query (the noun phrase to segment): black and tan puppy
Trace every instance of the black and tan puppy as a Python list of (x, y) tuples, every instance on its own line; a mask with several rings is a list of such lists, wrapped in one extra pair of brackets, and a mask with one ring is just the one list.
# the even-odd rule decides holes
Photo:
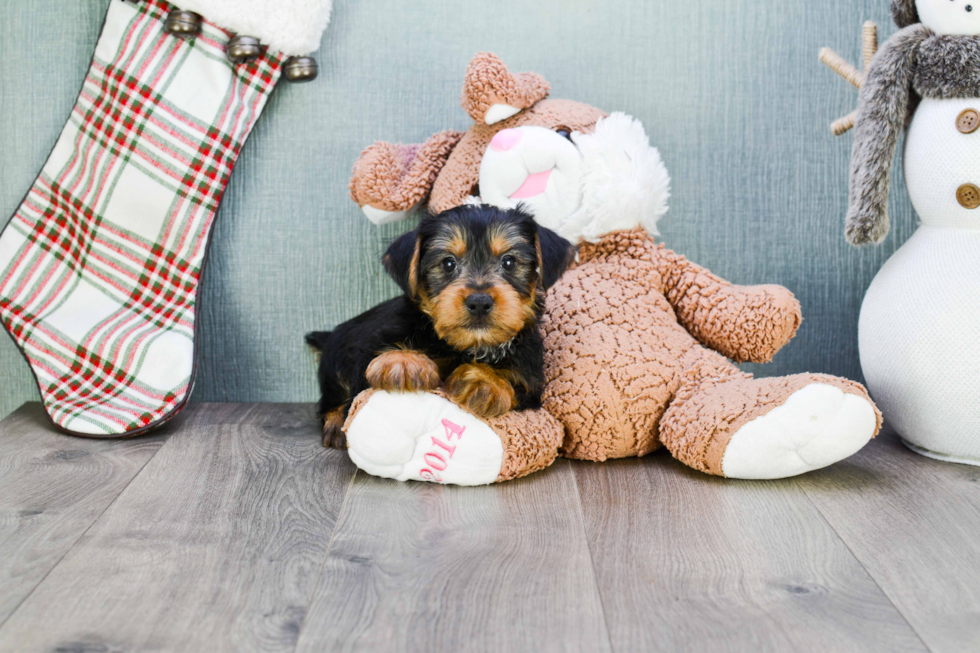
[(532, 217), (521, 210), (503, 210), (487, 206), (462, 206), (435, 216), (425, 215), (416, 229), (395, 241), (383, 256), (384, 267), (405, 292), (328, 332), (309, 333), (306, 341), (321, 352), (319, 379), (322, 395), (318, 410), (324, 421), (324, 445), (347, 448), (342, 428), (354, 397), (368, 388), (399, 392), (430, 391), (444, 385), (449, 398), (476, 415), (493, 418), (511, 410), (540, 408), (543, 385), (543, 342), (537, 326), (543, 311), (545, 290), (561, 276), (574, 257), (573, 245), (550, 230), (537, 226)]

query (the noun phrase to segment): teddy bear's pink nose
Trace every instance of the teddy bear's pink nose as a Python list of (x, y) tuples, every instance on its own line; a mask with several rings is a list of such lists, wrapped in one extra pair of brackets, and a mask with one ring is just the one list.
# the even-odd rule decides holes
[(504, 129), (496, 134), (490, 143), (490, 147), (496, 151), (508, 151), (518, 144), (522, 137), (521, 132), (517, 129)]

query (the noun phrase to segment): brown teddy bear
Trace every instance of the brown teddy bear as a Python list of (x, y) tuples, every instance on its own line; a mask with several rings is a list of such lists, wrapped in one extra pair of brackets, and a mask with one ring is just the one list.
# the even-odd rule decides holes
[(516, 478), (548, 466), (559, 456), (596, 461), (646, 455), (664, 445), (683, 464), (710, 474), (738, 478), (767, 479), (791, 476), (827, 466), (857, 452), (880, 430), (880, 415), (861, 384), (817, 373), (759, 380), (739, 370), (731, 361), (767, 362), (793, 337), (801, 321), (800, 306), (791, 293), (781, 286), (735, 286), (655, 242), (656, 222), (667, 210), (670, 179), (656, 149), (651, 147), (640, 122), (622, 113), (610, 114), (578, 102), (548, 99), (548, 82), (534, 73), (511, 74), (497, 56), (484, 52), (470, 61), (461, 103), (475, 122), (468, 132), (441, 132), (420, 145), (373, 144), (357, 160), (350, 185), (352, 197), (376, 224), (406, 218), (424, 202), (435, 213), (469, 202), (527, 208), (539, 223), (580, 244), (577, 264), (549, 291), (542, 329), (546, 345), (544, 409), (483, 420), (465, 412), (440, 393), (397, 394), (369, 391), (357, 397), (345, 427), (352, 461), (371, 475), (473, 486)]

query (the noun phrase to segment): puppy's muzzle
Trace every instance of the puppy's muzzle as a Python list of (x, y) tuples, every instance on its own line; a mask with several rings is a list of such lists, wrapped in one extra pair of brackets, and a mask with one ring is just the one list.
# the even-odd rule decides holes
[(493, 298), (488, 293), (474, 293), (467, 297), (464, 303), (468, 312), (474, 317), (482, 318), (487, 316), (493, 308), (494, 304)]

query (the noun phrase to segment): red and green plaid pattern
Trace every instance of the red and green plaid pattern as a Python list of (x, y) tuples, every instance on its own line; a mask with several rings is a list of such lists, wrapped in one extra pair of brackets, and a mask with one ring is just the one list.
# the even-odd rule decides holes
[(231, 66), (224, 53), (230, 34), (206, 22), (198, 37), (183, 41), (164, 32), (164, 21), (173, 7), (161, 0), (145, 0), (136, 4), (112, 0), (92, 65), (67, 124), (40, 176), (0, 237), (0, 318), (32, 365), (47, 411), (56, 425), (73, 433), (103, 436), (129, 434), (160, 423), (181, 407), (190, 393), (193, 376), (196, 294), (215, 214), (241, 148), (280, 77), (282, 60), (269, 52), (252, 64)]

